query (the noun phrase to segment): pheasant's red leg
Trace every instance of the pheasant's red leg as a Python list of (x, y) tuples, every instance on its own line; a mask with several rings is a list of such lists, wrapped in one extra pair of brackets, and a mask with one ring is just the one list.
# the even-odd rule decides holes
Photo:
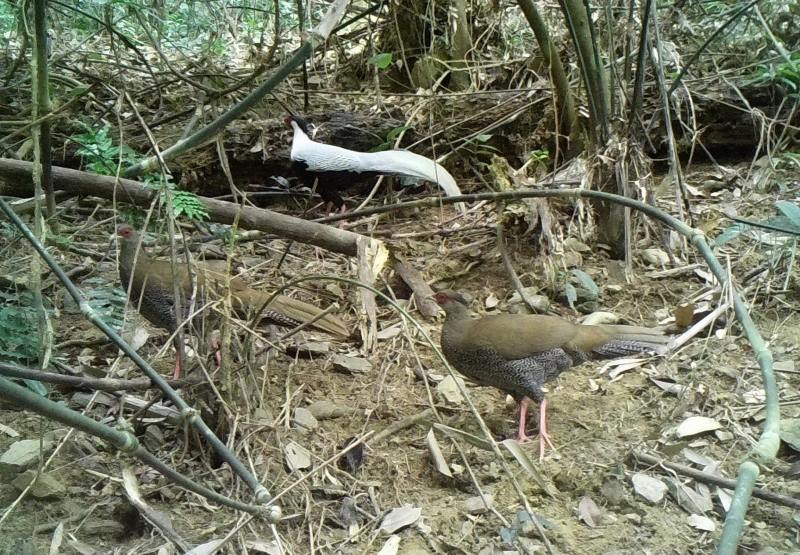
[(520, 443), (524, 442), (529, 441), (529, 437), (526, 434), (527, 409), (530, 402), (530, 400), (528, 397), (524, 397), (520, 402), (519, 413), (519, 419), (517, 439)]
[(544, 458), (545, 444), (549, 445), (551, 449), (556, 450), (547, 432), (546, 419), (546, 412), (547, 402), (545, 398), (540, 404), (539, 423), (540, 462)]
[[(344, 214), (348, 211), (347, 210), (346, 204), (343, 203), (339, 209), (337, 209), (338, 214)], [(340, 220), (336, 226), (340, 229), (344, 229), (345, 220)]]
[(215, 355), (215, 359), (218, 367), (222, 367), (221, 344), (216, 336), (212, 336), (211, 341), (211, 345)]

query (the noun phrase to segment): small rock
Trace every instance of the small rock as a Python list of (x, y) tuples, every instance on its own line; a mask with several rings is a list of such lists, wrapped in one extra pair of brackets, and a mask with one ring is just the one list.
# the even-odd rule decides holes
[(0, 469), (4, 469), (13, 472), (25, 468), (37, 463), (42, 452), (47, 452), (52, 444), (52, 441), (46, 440), (42, 442), (38, 439), (28, 439), (15, 442), (0, 456)]
[(308, 410), (316, 419), (321, 420), (333, 419), (351, 415), (355, 413), (355, 409), (351, 407), (334, 403), (334, 402), (326, 400), (312, 402), (307, 408)]
[(262, 406), (255, 408), (252, 414), (252, 418), (255, 422), (268, 425), (272, 423), (274, 420), (273, 414), (269, 408)]
[(163, 432), (159, 426), (155, 425), (148, 425), (145, 429), (142, 441), (145, 447), (152, 452), (157, 452), (164, 444), (164, 439)]
[(642, 516), (636, 513), (628, 513), (622, 516), (628, 521), (632, 522), (637, 525), (641, 524), (642, 520)]
[(368, 360), (363, 358), (344, 355), (337, 355), (332, 358), (331, 362), (332, 368), (336, 371), (352, 374), (363, 373), (369, 373), (372, 369), (372, 365)]
[(297, 407), (294, 411), (293, 416), (293, 421), (295, 425), (306, 430), (315, 430), (319, 425), (317, 420), (308, 408)]
[(565, 249), (570, 250), (577, 252), (586, 253), (591, 251), (590, 247), (584, 243), (572, 237), (570, 237), (565, 240), (563, 244)]
[(437, 392), (445, 398), (449, 403), (457, 405), (463, 403), (464, 399), (457, 384), (460, 383), (463, 388), (464, 384), (464, 380), (459, 377), (447, 376), (436, 387)]
[(30, 469), (20, 474), (12, 481), (12, 485), (22, 492), (35, 478), (35, 481), (28, 492), (35, 498), (45, 498), (60, 495), (66, 493), (66, 486), (51, 473), (47, 473), (39, 474), (37, 479), (37, 471)]
[(632, 476), (632, 481), (635, 492), (649, 502), (655, 504), (661, 502), (668, 488), (666, 484), (659, 479), (644, 474), (638, 473)]
[(602, 485), (600, 489), (600, 493), (610, 505), (617, 506), (622, 504), (625, 502), (626, 494), (623, 485), (619, 479), (615, 478), (608, 478)]
[[(524, 511), (520, 510), (517, 514), (518, 535), (521, 536), (531, 538), (539, 538), (539, 533), (535, 525), (528, 514)], [(537, 512), (536, 516), (540, 524), (545, 531), (552, 531), (559, 534), (559, 528), (557, 524), (540, 515)]]
[(715, 430), (714, 434), (718, 440), (725, 442), (733, 440), (734, 436), (733, 433), (726, 430)]
[(483, 514), (489, 510), (493, 505), (493, 496), (490, 494), (484, 494), (484, 496), (474, 496), (467, 499), (464, 503), (464, 508), (467, 513), (473, 515)]
[(617, 324), (619, 321), (619, 317), (611, 312), (598, 311), (591, 314), (582, 319), (581, 323), (585, 325), (594, 325)]
[(666, 266), (669, 262), (669, 255), (663, 250), (655, 248), (650, 248), (642, 251), (640, 256), (645, 263), (656, 266)]
[[(536, 293), (537, 289), (533, 287), (530, 287), (523, 290), (531, 306), (536, 312), (541, 313), (546, 312), (550, 307), (550, 301), (549, 297)], [(528, 305), (522, 298), (519, 292), (515, 291), (509, 300), (509, 305), (522, 304)]]
[(579, 269), (573, 269), (570, 273), (568, 281), (565, 285), (565, 295), (570, 305), (574, 304), (577, 309), (586, 314), (596, 311), (597, 301), (601, 292), (597, 284), (589, 274)]
[(291, 356), (295, 356), (303, 358), (322, 358), (328, 355), (331, 350), (331, 345), (327, 342), (301, 341), (295, 341), (295, 342), (286, 346), (286, 352)]
[(659, 308), (652, 313), (656, 320), (660, 322), (670, 317), (671, 315), (669, 308)]
[(571, 251), (565, 251), (562, 256), (562, 260), (565, 267), (568, 268), (583, 267), (583, 258), (579, 252)]
[[(515, 290), (509, 300), (509, 304), (518, 304), (524, 302), (519, 292)], [(531, 297), (538, 294), (538, 288), (534, 287), (526, 287), (522, 289), (526, 296)]]

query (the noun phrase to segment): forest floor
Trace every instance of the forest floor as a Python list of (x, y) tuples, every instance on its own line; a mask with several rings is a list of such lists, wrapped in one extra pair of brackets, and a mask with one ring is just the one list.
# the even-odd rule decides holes
[[(557, 449), (538, 462), (538, 442), (522, 446), (534, 465), (527, 469), (506, 450), (503, 464), (493, 452), (437, 429), (434, 433), (451, 477), (432, 466), (428, 437), (437, 416), (447, 426), (481, 437), (480, 427), (464, 401), (447, 386), (447, 371), (421, 336), (384, 303), (379, 304), (377, 345), (365, 355), (356, 344), (310, 335), (330, 350), (309, 358), (273, 350), (219, 369), (206, 365), (216, 387), (209, 386), (198, 368), (188, 374), (201, 382), (180, 390), (274, 494), (290, 488), (280, 500), (284, 517), (273, 532), (267, 523), (213, 504), (170, 483), (150, 469), (89, 437), (7, 405), (0, 405), (0, 455), (21, 440), (41, 440), (43, 468), (53, 481), (40, 498), (27, 494), (18, 504), (20, 467), (0, 463), (0, 506), (8, 508), (0, 533), (0, 554), (45, 553), (63, 524), (63, 553), (170, 553), (178, 550), (139, 513), (127, 496), (121, 480), (123, 467), (132, 469), (144, 500), (170, 519), (177, 534), (190, 547), (230, 536), (227, 553), (460, 553), (545, 552), (544, 544), (523, 508), (522, 493), (557, 553), (711, 553), (719, 539), (730, 492), (702, 484), (658, 466), (637, 464), (630, 458), (633, 450), (732, 479), (759, 435), (764, 416), (762, 379), (753, 354), (731, 314), (672, 354), (623, 367), (588, 363), (567, 372), (548, 386), (550, 432)], [(675, 260), (660, 264), (645, 249), (663, 249), (654, 228), (637, 225), (633, 261), (631, 273), (590, 240), (590, 228), (570, 220), (567, 202), (549, 202), (563, 249), (543, 253), (538, 230), (527, 234), (523, 223), (508, 226), (509, 250), (523, 281), (551, 300), (551, 310), (573, 321), (583, 317), (563, 301), (563, 284), (575, 267), (587, 272), (601, 292), (595, 310), (610, 311), (629, 324), (655, 325), (701, 293), (712, 310), (720, 300), (700, 259), (678, 247)], [(509, 302), (513, 292), (495, 246), (495, 207), (487, 204), (458, 219), (450, 208), (386, 216), (379, 224), (355, 228), (384, 239), (418, 269), (435, 288), (451, 287), (473, 295), (473, 312), (503, 312), (521, 308)], [(785, 288), (786, 259), (771, 268), (777, 247), (743, 235), (721, 250), (722, 259), (738, 278), (763, 263), (766, 269), (745, 283), (753, 316), (776, 357), (783, 419), (800, 418), (800, 373), (793, 366), (800, 340), (795, 276)], [(136, 398), (168, 407), (155, 391), (97, 395), (88, 407), (89, 393), (63, 390), (52, 396), (113, 425), (120, 414), (130, 419), (149, 450), (187, 475), (229, 496), (249, 501), (247, 490), (196, 436), (162, 414), (134, 409)], [(318, 272), (356, 277), (351, 260), (296, 243), (279, 274), (263, 267), (279, 258), (287, 243), (276, 238), (242, 243), (234, 253), (256, 286)], [(53, 320), (57, 341), (75, 340), (56, 354), (73, 368), (113, 368), (116, 377), (138, 377), (138, 371), (109, 344), (95, 342), (101, 334), (65, 304), (61, 292), (52, 299), (60, 314)], [(750, 504), (742, 544), (752, 553), (787, 553), (800, 551), (798, 511), (754, 498)], [(513, 404), (499, 391), (467, 385), (470, 397), (497, 440), (513, 437), (516, 416)], [(760, 199), (741, 199), (732, 186), (695, 199), (697, 225), (714, 237), (726, 226), (721, 214), (733, 206), (754, 206)], [(777, 460), (763, 467), (758, 485), (789, 497), (800, 497), (797, 454), (784, 444)], [(319, 283), (300, 293), (308, 299), (335, 299), (353, 326), (360, 306), (350, 286)], [(101, 207), (74, 245), (105, 254), (112, 231), (109, 207)], [(376, 439), (368, 437), (358, 468), (347, 470), (336, 462), (319, 468), (351, 439), (372, 431), (379, 435), (401, 421), (408, 425)], [(150, 335), (139, 351), (152, 361), (166, 339), (165, 333), (135, 319), (126, 329)], [(656, 478), (676, 490), (653, 504), (639, 495), (633, 476)], [(335, 355), (366, 357), (373, 367), (365, 372), (335, 372), (329, 360)], [(708, 430), (677, 438), (675, 428), (695, 416), (707, 417)], [(116, 284), (113, 248), (93, 274)], [(92, 261), (83, 255), (61, 250), (60, 262), (70, 268)], [(394, 529), (385, 515), (402, 506), (410, 524)], [(166, 374), (172, 371), (173, 351), (168, 348), (155, 365)], [(411, 311), (437, 343), (441, 321), (426, 321)], [(391, 277), (378, 285), (404, 299), (402, 287)], [(21, 266), (19, 258), (5, 257), (2, 274)], [(489, 511), (476, 499), (478, 488), (492, 497)], [(672, 199), (671, 191), (660, 191), (659, 198)], [(287, 452), (300, 468), (290, 469)]]

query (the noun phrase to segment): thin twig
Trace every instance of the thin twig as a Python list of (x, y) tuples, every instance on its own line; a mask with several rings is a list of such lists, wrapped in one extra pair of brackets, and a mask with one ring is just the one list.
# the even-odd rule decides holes
[[(632, 451), (631, 456), (635, 462), (639, 462), (648, 465), (663, 467), (674, 471), (680, 474), (702, 482), (718, 486), (727, 489), (734, 489), (737, 483), (736, 480), (712, 475), (678, 463), (674, 463), (663, 459), (637, 451)], [(800, 510), (800, 499), (775, 493), (765, 489), (757, 487), (753, 489), (753, 496), (766, 501)]]

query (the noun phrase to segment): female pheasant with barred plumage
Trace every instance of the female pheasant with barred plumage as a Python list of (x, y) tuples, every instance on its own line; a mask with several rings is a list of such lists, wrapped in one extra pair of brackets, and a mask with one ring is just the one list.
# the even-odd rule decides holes
[(435, 295), (436, 302), (446, 311), (446, 317), (441, 336), (441, 347), (446, 358), (455, 369), (479, 385), (495, 387), (513, 396), (519, 404), (518, 440), (528, 440), (525, 430), (528, 406), (531, 400), (540, 404), (539, 427), (540, 459), (544, 457), (545, 444), (553, 447), (546, 425), (546, 411), (547, 405), (542, 386), (571, 367), (591, 359), (612, 358), (643, 353), (664, 353), (671, 339), (658, 329), (619, 325), (577, 325), (556, 316), (500, 314), (474, 319), (470, 317), (466, 299), (459, 293), (452, 291), (441, 291)]

